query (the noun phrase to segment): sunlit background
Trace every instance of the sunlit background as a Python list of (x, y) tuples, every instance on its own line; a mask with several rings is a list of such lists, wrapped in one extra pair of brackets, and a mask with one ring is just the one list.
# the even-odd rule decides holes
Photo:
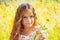
[(22, 3), (25, 3), (26, 2), (31, 4), (35, 9), (37, 14), (36, 13), (38, 21), (43, 27), (42, 30), (47, 30), (48, 34), (47, 40), (60, 40), (60, 0), (0, 0), (0, 40), (9, 40), (10, 34), (13, 27), (13, 24), (16, 11), (17, 7)]

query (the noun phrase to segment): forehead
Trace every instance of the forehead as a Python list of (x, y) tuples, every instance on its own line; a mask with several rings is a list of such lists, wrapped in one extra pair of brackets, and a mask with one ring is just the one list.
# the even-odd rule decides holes
[(23, 16), (29, 16), (33, 15), (33, 11), (31, 9), (27, 9), (23, 11)]

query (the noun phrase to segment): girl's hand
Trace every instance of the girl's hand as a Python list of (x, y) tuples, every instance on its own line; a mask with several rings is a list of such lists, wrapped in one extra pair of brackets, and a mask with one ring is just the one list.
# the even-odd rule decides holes
[(42, 33), (42, 37), (41, 40), (47, 40), (47, 36), (48, 34), (46, 30), (42, 30), (41, 33)]

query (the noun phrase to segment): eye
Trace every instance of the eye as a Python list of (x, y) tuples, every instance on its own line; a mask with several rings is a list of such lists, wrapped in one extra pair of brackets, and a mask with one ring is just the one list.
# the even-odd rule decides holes
[(28, 17), (24, 16), (23, 19), (26, 19)]
[(34, 18), (34, 16), (30, 16), (30, 18)]

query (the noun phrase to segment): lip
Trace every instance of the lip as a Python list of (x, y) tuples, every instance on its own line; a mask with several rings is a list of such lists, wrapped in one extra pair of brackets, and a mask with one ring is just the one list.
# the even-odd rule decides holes
[(32, 25), (32, 23), (26, 23), (26, 25)]
[(33, 25), (30, 23), (26, 23), (27, 26), (31, 27)]
[(30, 25), (32, 24), (30, 23), (25, 23)]

